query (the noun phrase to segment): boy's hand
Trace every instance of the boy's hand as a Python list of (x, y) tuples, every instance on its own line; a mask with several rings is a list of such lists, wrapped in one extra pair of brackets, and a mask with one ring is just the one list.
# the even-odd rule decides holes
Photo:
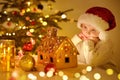
[(82, 33), (78, 34), (78, 36), (83, 40), (87, 40), (88, 38)]
[(89, 37), (86, 36), (82, 33), (78, 34), (78, 36), (83, 40), (91, 40), (96, 44), (100, 39), (98, 37), (94, 37), (88, 36)]
[(92, 40), (95, 44), (99, 41), (101, 40), (97, 37), (89, 37), (89, 40)]

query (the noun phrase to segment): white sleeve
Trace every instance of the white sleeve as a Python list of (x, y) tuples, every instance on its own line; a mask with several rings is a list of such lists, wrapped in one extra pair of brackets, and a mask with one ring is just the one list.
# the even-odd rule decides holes
[(112, 49), (112, 45), (110, 45), (110, 42), (106, 42), (108, 43), (100, 44), (98, 48), (93, 54), (93, 58), (91, 62), (92, 65), (95, 66), (103, 65), (109, 62), (112, 56), (113, 50)]
[(73, 36), (71, 40), (75, 46), (81, 41), (82, 41), (78, 36), (77, 34)]
[(94, 43), (93, 41), (89, 40), (85, 40), (83, 43), (83, 51), (86, 62), (86, 64), (90, 64), (93, 57), (93, 53), (95, 48)]

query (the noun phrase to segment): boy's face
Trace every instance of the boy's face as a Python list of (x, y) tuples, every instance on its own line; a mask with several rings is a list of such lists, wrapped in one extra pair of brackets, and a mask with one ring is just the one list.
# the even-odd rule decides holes
[(82, 23), (84, 24), (81, 24), (81, 28), (82, 32), (86, 37), (90, 37), (97, 38), (99, 37), (99, 31), (94, 28), (93, 26), (86, 24)]

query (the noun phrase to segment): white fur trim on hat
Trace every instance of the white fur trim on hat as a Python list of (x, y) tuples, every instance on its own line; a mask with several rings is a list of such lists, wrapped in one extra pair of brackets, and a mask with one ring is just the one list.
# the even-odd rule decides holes
[(78, 23), (77, 24), (78, 28), (80, 28), (82, 23), (88, 24), (94, 27), (98, 30), (101, 31), (101, 30), (105, 30), (109, 28), (109, 24), (104, 20), (100, 17), (96, 15), (87, 13), (86, 13), (82, 15), (78, 18)]
[(82, 15), (78, 18), (78, 20), (77, 27), (80, 28), (81, 28), (81, 25), (82, 23), (92, 25), (90, 26), (96, 27), (94, 28), (100, 32), (99, 38), (102, 40), (106, 40), (107, 34), (105, 34), (105, 30), (109, 28), (109, 24), (104, 20), (100, 17), (93, 14), (86, 13)]

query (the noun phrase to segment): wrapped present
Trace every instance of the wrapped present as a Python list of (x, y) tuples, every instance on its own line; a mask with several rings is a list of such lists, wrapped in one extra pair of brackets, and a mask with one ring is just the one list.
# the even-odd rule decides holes
[(77, 50), (72, 42), (68, 37), (64, 36), (56, 36), (56, 31), (53, 27), (53, 30), (51, 27), (48, 31), (48, 35), (44, 38), (42, 39), (41, 43), (38, 47), (37, 49), (38, 57), (38, 63), (40, 64), (44, 64), (51, 63), (55, 64), (56, 68), (59, 69), (74, 67), (78, 66), (77, 65), (77, 52), (78, 54)]

